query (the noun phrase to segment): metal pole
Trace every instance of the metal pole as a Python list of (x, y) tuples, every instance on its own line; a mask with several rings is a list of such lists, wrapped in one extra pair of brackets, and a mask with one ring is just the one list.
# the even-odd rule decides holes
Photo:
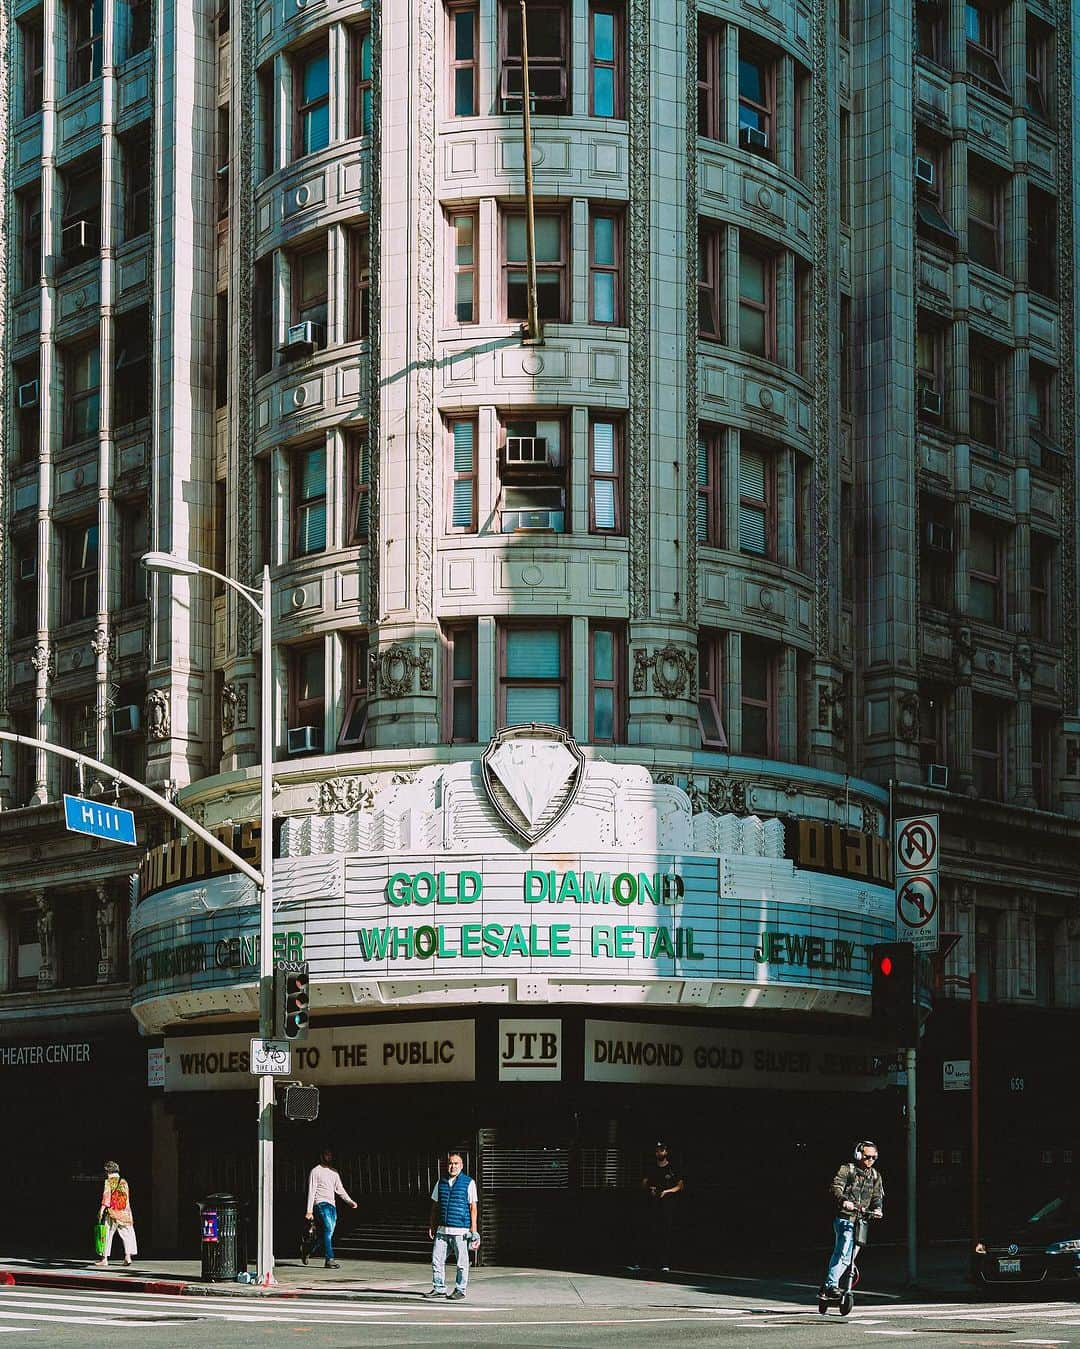
[(906, 1114), (907, 1190), (907, 1271), (909, 1283), (914, 1283), (917, 1278), (917, 1142), (916, 1114), (917, 1092), (916, 1088), (917, 1050), (913, 1047), (906, 1049)]
[(970, 1047), (971, 1171), (971, 1236), (972, 1248), (980, 1239), (980, 1201), (979, 1190), (981, 1158), (980, 1152), (979, 1075), (978, 1001), (977, 965), (974, 953), (968, 979), (969, 989)]
[[(261, 808), (260, 815), (262, 836), (260, 910), (260, 1034), (267, 1039), (273, 1038), (272, 1012), (273, 956), (273, 809), (272, 797), (273, 747), (272, 622), (269, 566), (264, 565), (262, 576), (262, 630), (260, 708)], [(258, 1077), (258, 1212), (257, 1277), (259, 1285), (274, 1285), (273, 1226), (274, 1186), (274, 1083), (272, 1075), (262, 1074)]]
[(523, 157), (526, 204), (527, 290), (527, 341), (538, 344), (541, 340), (541, 336), (538, 316), (532, 147), (531, 131), (530, 84), (528, 57), (527, 17), (526, 0), (519, 0), (521, 24), (523, 145)]

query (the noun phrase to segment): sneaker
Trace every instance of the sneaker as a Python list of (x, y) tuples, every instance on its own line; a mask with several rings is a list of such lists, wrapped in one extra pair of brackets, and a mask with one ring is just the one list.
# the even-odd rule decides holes
[(324, 1263), (324, 1268), (329, 1269), (339, 1269), (340, 1265), (337, 1261), (327, 1260)]
[(446, 1291), (445, 1287), (439, 1288), (434, 1286), (422, 1295), (427, 1298), (446, 1297)]
[(448, 1300), (465, 1300), (466, 1294), (461, 1288), (455, 1288), (449, 1295)]
[(665, 1273), (670, 1272), (670, 1265), (663, 1265), (659, 1268), (661, 1268), (661, 1272)]
[(641, 1272), (641, 1265), (634, 1263), (626, 1266), (627, 1272), (636, 1273)]
[(304, 1266), (307, 1266), (309, 1262), (309, 1253), (304, 1250), (301, 1250), (300, 1255), (301, 1261)]

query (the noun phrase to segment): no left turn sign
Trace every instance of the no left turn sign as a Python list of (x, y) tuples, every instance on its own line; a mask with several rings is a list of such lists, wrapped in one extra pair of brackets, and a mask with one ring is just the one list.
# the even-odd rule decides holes
[(905, 879), (897, 893), (897, 914), (899, 922), (910, 928), (921, 928), (932, 922), (937, 914), (939, 898), (935, 876), (913, 875)]

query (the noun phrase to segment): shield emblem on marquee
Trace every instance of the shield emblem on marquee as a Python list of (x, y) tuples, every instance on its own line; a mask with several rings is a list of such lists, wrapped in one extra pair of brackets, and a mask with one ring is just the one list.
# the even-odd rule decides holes
[(503, 820), (529, 844), (535, 843), (558, 822), (574, 802), (584, 778), (585, 759), (577, 744), (567, 732), (557, 727), (532, 724), (500, 730), (492, 739), (482, 755), (481, 764), (484, 786), (492, 805)]

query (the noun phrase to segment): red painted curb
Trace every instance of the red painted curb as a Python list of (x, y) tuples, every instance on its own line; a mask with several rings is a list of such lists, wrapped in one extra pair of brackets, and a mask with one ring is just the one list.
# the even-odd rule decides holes
[(116, 1277), (100, 1275), (28, 1270), (0, 1271), (0, 1282), (6, 1286), (16, 1285), (33, 1286), (52, 1286), (74, 1288), (102, 1288), (111, 1291), (121, 1290), (170, 1295), (182, 1295), (188, 1286), (185, 1282)]

